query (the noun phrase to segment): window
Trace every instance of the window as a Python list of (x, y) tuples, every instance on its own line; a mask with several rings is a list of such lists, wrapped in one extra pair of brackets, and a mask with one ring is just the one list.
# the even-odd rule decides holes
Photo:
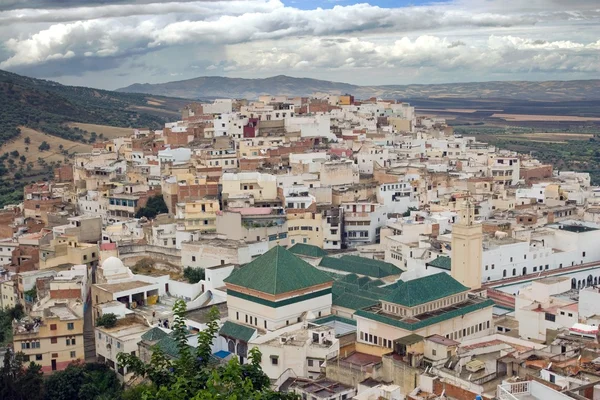
[(43, 359), (43, 355), (41, 354), (37, 354), (36, 357), (36, 361), (39, 361)]
[(72, 358), (76, 358), (76, 353), (75, 351), (71, 351), (70, 353), (70, 357)]
[(270, 357), (272, 365), (278, 365), (278, 357), (280, 356), (275, 355), (271, 355)]
[(572, 313), (568, 313), (569, 318), (570, 317), (573, 317), (573, 314)]
[(313, 365), (313, 361), (314, 360), (310, 359), (308, 361), (308, 366), (312, 367)]
[(432, 350), (432, 355), (435, 356), (436, 356), (437, 353), (435, 349)]
[(549, 313), (545, 313), (545, 319), (546, 321), (555, 322), (556, 316), (553, 314)]
[(55, 344), (57, 343), (57, 339), (56, 337), (52, 337), (51, 340), (51, 344)]
[(192, 261), (195, 262), (196, 261), (196, 257), (194, 256), (192, 256)]
[(74, 330), (74, 323), (67, 323), (67, 329), (70, 330)]
[(57, 330), (57, 325), (55, 324), (51, 324), (50, 326), (50, 330)]

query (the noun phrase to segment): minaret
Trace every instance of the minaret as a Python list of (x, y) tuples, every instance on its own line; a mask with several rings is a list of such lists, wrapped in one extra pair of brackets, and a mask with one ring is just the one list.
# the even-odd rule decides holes
[(464, 203), (459, 212), (460, 216), (460, 220), (452, 226), (452, 242), (451, 273), (452, 277), (464, 285), (472, 289), (477, 289), (481, 287), (482, 273), (482, 241), (483, 237), (481, 224), (476, 223), (474, 219), (474, 206), (469, 198)]

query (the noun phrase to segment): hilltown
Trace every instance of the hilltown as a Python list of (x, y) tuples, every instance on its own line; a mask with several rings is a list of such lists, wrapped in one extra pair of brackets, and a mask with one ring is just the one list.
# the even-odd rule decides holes
[[(244, 364), (252, 347), (262, 352), (261, 366), (276, 390), (295, 392), (305, 399), (476, 399), (600, 399), (600, 346), (597, 340), (600, 306), (600, 188), (592, 187), (588, 173), (558, 171), (527, 155), (510, 152), (455, 134), (443, 119), (417, 114), (408, 103), (375, 99), (359, 101), (348, 95), (316, 94), (310, 98), (262, 96), (256, 101), (222, 99), (187, 105), (180, 121), (165, 124), (163, 131), (133, 130), (131, 136), (95, 143), (92, 153), (75, 155), (71, 164), (56, 168), (53, 180), (26, 186), (23, 202), (0, 210), (0, 307), (24, 306), (27, 317), (13, 322), (13, 347), (50, 374), (77, 360), (105, 362), (128, 384), (135, 376), (116, 361), (119, 353), (135, 354), (147, 362), (158, 347), (169, 357), (178, 357), (170, 328), (175, 300), (184, 299), (190, 347), (197, 345), (196, 333), (206, 328), (211, 308), (220, 311), (219, 333), (213, 344), (213, 355), (223, 363), (235, 357)], [(118, 320), (109, 327), (96, 323), (109, 314)]]

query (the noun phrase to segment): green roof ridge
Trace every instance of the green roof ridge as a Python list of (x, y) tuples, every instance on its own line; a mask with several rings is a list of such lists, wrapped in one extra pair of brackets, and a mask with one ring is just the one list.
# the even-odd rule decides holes
[(317, 258), (327, 256), (328, 253), (321, 248), (317, 246), (301, 243), (297, 243), (287, 250), (291, 252), (296, 255), (311, 257)]
[(161, 339), (166, 336), (167, 336), (167, 333), (161, 329), (157, 327), (153, 327), (142, 335), (141, 338), (143, 340), (152, 341), (156, 341)]
[(221, 328), (219, 332), (221, 335), (226, 336), (237, 339), (242, 341), (247, 342), (251, 339), (254, 334), (256, 329), (248, 327), (247, 326), (230, 321), (226, 321)]
[(426, 327), (430, 325), (473, 312), (481, 309), (494, 306), (495, 303), (491, 299), (487, 299), (482, 302), (473, 304), (463, 307), (420, 321), (410, 323), (365, 310), (357, 310), (353, 315), (373, 320), (402, 329), (412, 331)]
[(401, 283), (388, 295), (383, 297), (382, 300), (408, 307), (413, 307), (469, 290), (469, 288), (463, 285), (446, 273), (442, 272), (436, 274), (430, 275)]
[(231, 284), (273, 295), (281, 294), (328, 283), (333, 282), (333, 278), (303, 260), (281, 246), (276, 246), (249, 263), (236, 270), (227, 278), (224, 281)]

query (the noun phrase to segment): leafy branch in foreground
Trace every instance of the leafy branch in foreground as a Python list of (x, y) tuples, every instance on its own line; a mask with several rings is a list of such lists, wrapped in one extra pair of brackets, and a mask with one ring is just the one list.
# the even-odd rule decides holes
[(141, 398), (145, 400), (216, 400), (223, 399), (240, 400), (244, 399), (257, 400), (295, 400), (300, 398), (294, 394), (286, 394), (273, 391), (270, 387), (270, 380), (260, 367), (261, 355), (256, 347), (249, 351), (249, 363), (241, 365), (236, 357), (225, 364), (220, 365), (213, 359), (211, 346), (218, 332), (219, 311), (214, 307), (210, 310), (206, 329), (198, 333), (198, 347), (194, 350), (187, 343), (188, 334), (185, 322), (186, 305), (182, 300), (177, 300), (173, 309), (175, 316), (172, 326), (173, 330), (171, 336), (177, 343), (178, 355), (177, 359), (169, 359), (158, 347), (154, 347), (150, 362), (147, 364), (134, 355), (122, 353), (117, 356), (119, 364), (135, 374), (148, 380), (152, 383), (140, 390)]

